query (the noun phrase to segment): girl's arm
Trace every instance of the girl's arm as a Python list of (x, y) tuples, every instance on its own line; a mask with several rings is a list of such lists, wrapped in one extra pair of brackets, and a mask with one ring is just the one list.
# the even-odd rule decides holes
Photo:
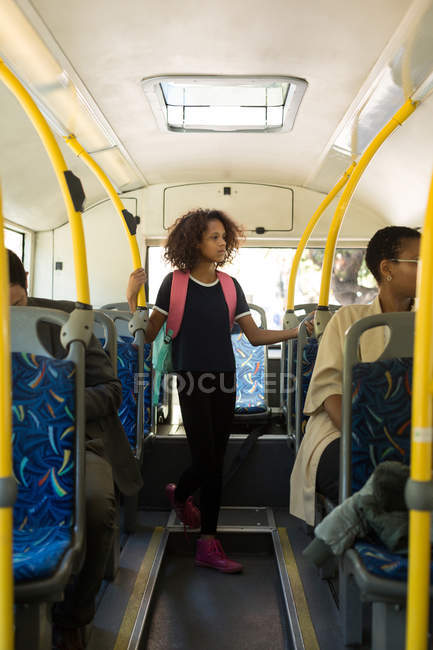
[[(292, 339), (297, 337), (299, 326), (288, 330), (265, 330), (258, 327), (251, 315), (246, 315), (241, 317), (236, 321), (243, 331), (251, 344), (255, 346), (264, 345), (269, 345)], [(310, 334), (312, 330), (312, 325), (310, 321), (305, 321), (308, 333)]]
[(154, 308), (149, 319), (145, 334), (145, 343), (152, 343), (155, 339), (157, 335), (164, 323), (167, 317), (167, 315), (163, 313)]

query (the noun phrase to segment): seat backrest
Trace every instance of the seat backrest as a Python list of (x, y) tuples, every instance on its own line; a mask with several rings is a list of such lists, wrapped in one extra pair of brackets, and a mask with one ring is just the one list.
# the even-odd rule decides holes
[[(78, 561), (84, 541), (84, 452), (85, 430), (84, 399), (84, 345), (78, 341), (72, 342), (64, 359), (54, 359), (41, 343), (38, 332), (41, 323), (47, 322), (62, 327), (68, 320), (70, 314), (54, 309), (23, 307), (11, 308), (11, 337), (13, 392), (13, 466), (18, 485), (18, 494), (14, 509), (14, 527), (31, 547), (35, 532), (51, 531), (49, 544), (59, 544), (60, 537), (65, 550), (69, 548), (61, 563)], [(20, 562), (16, 580), (40, 577), (46, 574), (45, 559), (50, 565), (51, 553), (48, 545), (38, 566), (26, 567), (25, 555)]]
[(117, 333), (117, 373), (122, 386), (122, 402), (118, 412), (132, 449), (137, 458), (141, 457), (143, 441), (144, 436), (150, 432), (151, 426), (151, 345), (144, 342), (144, 334), (142, 330), (137, 331), (134, 337), (129, 334), (128, 325), (132, 315), (128, 312), (117, 310), (104, 312), (113, 320)]
[[(362, 319), (353, 325), (347, 332), (344, 347), (342, 429), (340, 460), (340, 500), (349, 497), (353, 489), (359, 489), (371, 473), (378, 462), (393, 459), (409, 463), (410, 439), (411, 387), (414, 329), (414, 313), (409, 312), (378, 314)], [(389, 339), (381, 356), (374, 362), (361, 362), (359, 358), (359, 341), (363, 332), (378, 326), (389, 328)]]
[(110, 303), (103, 305), (100, 307), (100, 311), (104, 312), (108, 310), (111, 310), (128, 311), (129, 314), (129, 307), (128, 302), (118, 302), (114, 303)]
[[(239, 326), (235, 323), (231, 336), (236, 365), (236, 372), (237, 390), (235, 410), (235, 414), (254, 414), (267, 412), (268, 408), (267, 383), (267, 346), (252, 346), (246, 337), (240, 330)], [(266, 316), (264, 310), (256, 305), (249, 303), (249, 310), (259, 316), (260, 326), (266, 330)]]
[[(304, 324), (299, 328), (297, 340), (294, 343), (294, 351), (296, 351), (296, 360), (294, 364), (295, 384), (295, 452), (297, 453), (302, 439), (309, 416), (304, 414), (304, 408), (306, 397), (315, 365), (318, 349), (318, 340), (313, 336), (309, 338)], [(329, 305), (329, 311), (334, 313), (339, 309), (339, 305)]]
[(363, 486), (378, 464), (386, 460), (395, 460), (408, 464), (410, 456), (411, 410), (411, 399), (413, 358), (394, 358), (377, 361), (373, 363), (359, 363), (353, 366), (352, 385), (352, 457), (351, 461), (352, 475), (352, 491), (357, 491)]
[(117, 377), (117, 331), (113, 319), (108, 316), (103, 312), (99, 310), (94, 310), (94, 333), (100, 342), (103, 348), (110, 358), (112, 362), (113, 371), (115, 376)]

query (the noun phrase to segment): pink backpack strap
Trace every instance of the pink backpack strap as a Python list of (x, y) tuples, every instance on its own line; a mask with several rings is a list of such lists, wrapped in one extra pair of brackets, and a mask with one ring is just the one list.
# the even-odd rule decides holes
[(221, 271), (217, 271), (217, 275), (220, 282), (221, 286), (229, 311), (230, 330), (233, 326), (237, 303), (237, 296), (235, 284), (231, 276)]
[[(170, 297), (169, 312), (166, 323), (166, 332), (172, 339), (176, 337), (179, 331), (182, 321), (184, 313), (187, 292), (190, 273), (178, 270), (174, 270), (173, 274)], [(170, 335), (170, 329), (172, 332)]]

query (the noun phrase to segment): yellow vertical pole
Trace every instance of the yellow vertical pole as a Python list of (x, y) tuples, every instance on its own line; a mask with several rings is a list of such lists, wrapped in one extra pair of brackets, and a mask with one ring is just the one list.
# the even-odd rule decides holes
[(0, 313), (1, 317), (0, 326), (0, 474), (2, 501), (0, 505), (0, 648), (7, 650), (14, 650), (13, 597), (13, 557), (12, 553), (13, 519), (12, 509), (13, 504), (7, 494), (10, 488), (10, 483), (14, 481), (12, 473), (12, 465), (11, 378), (10, 330), (9, 321), (9, 276), (3, 235), (4, 229), (1, 195), (0, 190)]
[(299, 243), (293, 260), (289, 279), (287, 299), (287, 310), (294, 310), (295, 291), (296, 279), (301, 258), (307, 243), (314, 228), (323, 213), (346, 183), (350, 177), (357, 163), (353, 162), (346, 170), (340, 179), (334, 187), (322, 201), (310, 219), (306, 227)]
[(325, 251), (321, 280), (321, 284), (319, 300), (319, 307), (327, 307), (329, 302), (329, 294), (332, 270), (336, 244), (337, 239), (343, 218), (347, 209), (355, 189), (363, 173), (376, 152), (389, 135), (413, 113), (418, 104), (409, 99), (403, 105), (377, 135), (367, 148), (361, 157), (348, 182), (342, 193), (334, 215), (328, 235)]
[[(115, 208), (119, 215), (124, 226), (125, 230), (130, 246), (134, 269), (141, 267), (141, 259), (135, 234), (131, 233), (129, 226), (125, 219), (124, 210), (124, 206), (116, 192), (112, 184), (103, 170), (85, 150), (75, 137), (72, 134), (64, 138), (66, 142), (76, 155), (81, 158), (94, 173), (100, 181), (107, 192)], [(140, 287), (137, 303), (139, 307), (146, 307), (146, 299), (144, 287)]]
[(407, 501), (410, 508), (409, 529), (409, 555), (408, 600), (406, 643), (407, 650), (426, 650), (428, 634), (430, 568), (430, 529), (431, 511), (427, 500), (422, 504), (426, 494), (432, 489), (432, 451), (433, 433), (432, 386), (433, 370), (433, 305), (432, 301), (433, 289), (433, 179), (432, 177), (422, 238), (420, 255), (421, 265), (418, 281), (418, 293), (419, 301), (415, 325), (415, 337), (412, 405), (411, 475), (408, 487), (416, 489), (416, 498)]
[(75, 210), (65, 175), (67, 167), (59, 147), (44, 118), (29, 94), (0, 58), (0, 78), (18, 100), (40, 136), (54, 169), (64, 200), (71, 229), (77, 297), (78, 302), (88, 305), (90, 304), (90, 296), (88, 276), (86, 250), (81, 217), (81, 213)]

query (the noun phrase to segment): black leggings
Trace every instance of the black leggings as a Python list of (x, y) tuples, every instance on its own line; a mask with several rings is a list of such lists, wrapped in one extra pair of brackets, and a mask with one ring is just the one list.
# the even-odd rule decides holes
[(235, 372), (208, 373), (178, 372), (178, 392), (183, 422), (191, 453), (192, 464), (180, 477), (175, 494), (175, 499), (183, 502), (200, 487), (201, 530), (202, 534), (215, 534), (216, 530), (221, 498), (223, 465), (225, 452), (229, 436), (229, 428), (233, 418), (236, 395)]

